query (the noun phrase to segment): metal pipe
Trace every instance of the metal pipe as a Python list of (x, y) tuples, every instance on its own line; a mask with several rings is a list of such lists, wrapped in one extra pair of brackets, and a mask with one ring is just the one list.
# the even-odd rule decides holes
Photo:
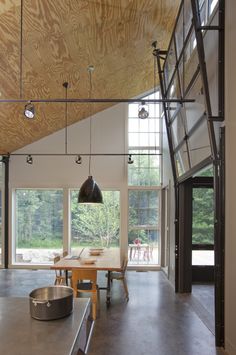
[(161, 153), (13, 153), (6, 156), (26, 156), (30, 155), (35, 156), (78, 156), (76, 155), (85, 156), (130, 156), (128, 155), (135, 156), (160, 156), (163, 154)]
[(30, 101), (32, 103), (86, 103), (137, 103), (141, 103), (145, 101), (145, 103), (176, 103), (191, 102), (195, 102), (195, 100), (193, 99), (140, 99), (119, 99), (121, 98), (101, 99), (103, 98), (97, 99), (90, 98), (80, 99), (72, 98), (66, 99), (61, 98), (59, 99), (26, 99), (0, 99), (0, 103), (26, 103)]

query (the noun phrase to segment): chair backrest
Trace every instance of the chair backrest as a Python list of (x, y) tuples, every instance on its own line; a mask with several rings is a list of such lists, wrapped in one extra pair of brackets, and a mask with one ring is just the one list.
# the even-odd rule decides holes
[(54, 256), (53, 262), (54, 260), (54, 264), (60, 260), (60, 255), (59, 255), (55, 257)]
[(122, 269), (122, 273), (125, 274), (127, 267), (128, 263), (128, 259), (126, 256), (123, 261)]
[(72, 271), (72, 276), (71, 283), (72, 287), (74, 290), (78, 288), (77, 287), (78, 281), (88, 281), (92, 283), (92, 289), (94, 290), (96, 289), (97, 277), (97, 270), (87, 269), (75, 269), (73, 270)]
[[(54, 263), (54, 264), (58, 262), (58, 260), (59, 262), (61, 258), (59, 254), (58, 256), (54, 257), (53, 261)], [(57, 275), (58, 277), (61, 276), (61, 270), (55, 270), (56, 277)]]

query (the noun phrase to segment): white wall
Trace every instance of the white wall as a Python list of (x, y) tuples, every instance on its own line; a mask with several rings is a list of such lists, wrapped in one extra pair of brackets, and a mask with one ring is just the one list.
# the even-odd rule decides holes
[[(11, 195), (15, 188), (22, 188), (26, 187), (43, 188), (53, 187), (62, 188), (79, 188), (88, 176), (89, 172), (88, 157), (82, 157), (82, 165), (75, 164), (76, 154), (89, 153), (89, 118), (70, 126), (67, 130), (68, 143), (67, 148), (67, 153), (76, 153), (72, 156), (34, 156), (34, 154), (65, 153), (65, 129), (59, 131), (21, 149), (13, 153), (21, 153), (32, 154), (33, 158), (33, 165), (26, 164), (26, 156), (11, 156), (9, 167), (9, 182), (10, 202), (9, 206), (10, 220), (12, 216)], [(126, 104), (120, 104), (99, 113), (92, 120), (92, 153), (112, 153), (123, 154), (127, 152), (127, 134), (126, 136), (127, 114), (128, 109)], [(91, 173), (101, 189), (115, 189), (120, 191), (121, 219), (120, 233), (121, 239), (121, 254), (123, 254), (127, 248), (127, 226), (128, 222), (127, 199), (127, 156), (93, 156), (91, 162)], [(12, 231), (10, 231), (10, 242), (12, 239)]]
[[(65, 153), (65, 129), (61, 130), (51, 135), (25, 147), (14, 153), (28, 153), (33, 155), (33, 166), (26, 163), (26, 156), (11, 156), (10, 161), (10, 188), (17, 187), (79, 187), (87, 177), (89, 172), (88, 162), (90, 157), (82, 157), (83, 160), (81, 166), (75, 163), (75, 154), (89, 153), (89, 118), (69, 126), (67, 130), (68, 144), (67, 153), (75, 153), (74, 156), (59, 157), (51, 156), (34, 156), (34, 153)], [(126, 153), (125, 127), (127, 112), (127, 105), (119, 104), (98, 114), (92, 120), (92, 152), (97, 153)], [(126, 165), (127, 157), (117, 156), (97, 156), (92, 158), (91, 163), (91, 173), (101, 188), (105, 187), (108, 188), (112, 187), (119, 188), (124, 182), (126, 178)]]
[(225, 333), (226, 349), (229, 355), (236, 355), (236, 307), (235, 303), (236, 299), (236, 218), (235, 212), (236, 213), (235, 203), (236, 199), (236, 166), (235, 162), (236, 142), (236, 121), (235, 114), (236, 92), (236, 67), (235, 63), (236, 59), (236, 23), (235, 19), (236, 9), (236, 0), (226, 0), (226, 28), (225, 39), (226, 43), (225, 52), (226, 56), (225, 61), (225, 96), (226, 134), (226, 222), (225, 268)]

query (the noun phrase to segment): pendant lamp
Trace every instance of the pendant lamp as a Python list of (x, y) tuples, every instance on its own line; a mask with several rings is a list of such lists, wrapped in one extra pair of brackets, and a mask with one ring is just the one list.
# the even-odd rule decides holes
[[(96, 182), (91, 175), (90, 171), (91, 163), (91, 115), (92, 117), (91, 110), (91, 102), (90, 105), (90, 145), (89, 166), (89, 175), (87, 179), (82, 185), (79, 192), (78, 197), (78, 203), (103, 203), (103, 199), (101, 191), (99, 187)], [(92, 84), (92, 73), (94, 70), (94, 66), (90, 65), (87, 70), (88, 70), (90, 82), (90, 91), (89, 96), (91, 100)]]

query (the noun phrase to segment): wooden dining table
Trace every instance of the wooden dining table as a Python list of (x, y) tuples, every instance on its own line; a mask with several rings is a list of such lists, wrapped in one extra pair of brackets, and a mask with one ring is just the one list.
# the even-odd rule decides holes
[[(71, 270), (72, 271), (75, 269), (90, 269), (98, 271), (107, 271), (107, 287), (99, 287), (99, 289), (106, 289), (106, 302), (109, 306), (111, 299), (111, 272), (114, 271), (118, 271), (118, 272), (122, 270), (122, 262), (119, 248), (102, 248), (100, 255), (91, 255), (95, 248), (85, 248), (79, 248), (73, 251), (73, 254), (72, 254), (60, 259), (61, 260), (51, 266), (51, 269), (58, 270), (65, 270), (67, 274), (67, 272)], [(88, 263), (93, 259), (94, 263)]]

